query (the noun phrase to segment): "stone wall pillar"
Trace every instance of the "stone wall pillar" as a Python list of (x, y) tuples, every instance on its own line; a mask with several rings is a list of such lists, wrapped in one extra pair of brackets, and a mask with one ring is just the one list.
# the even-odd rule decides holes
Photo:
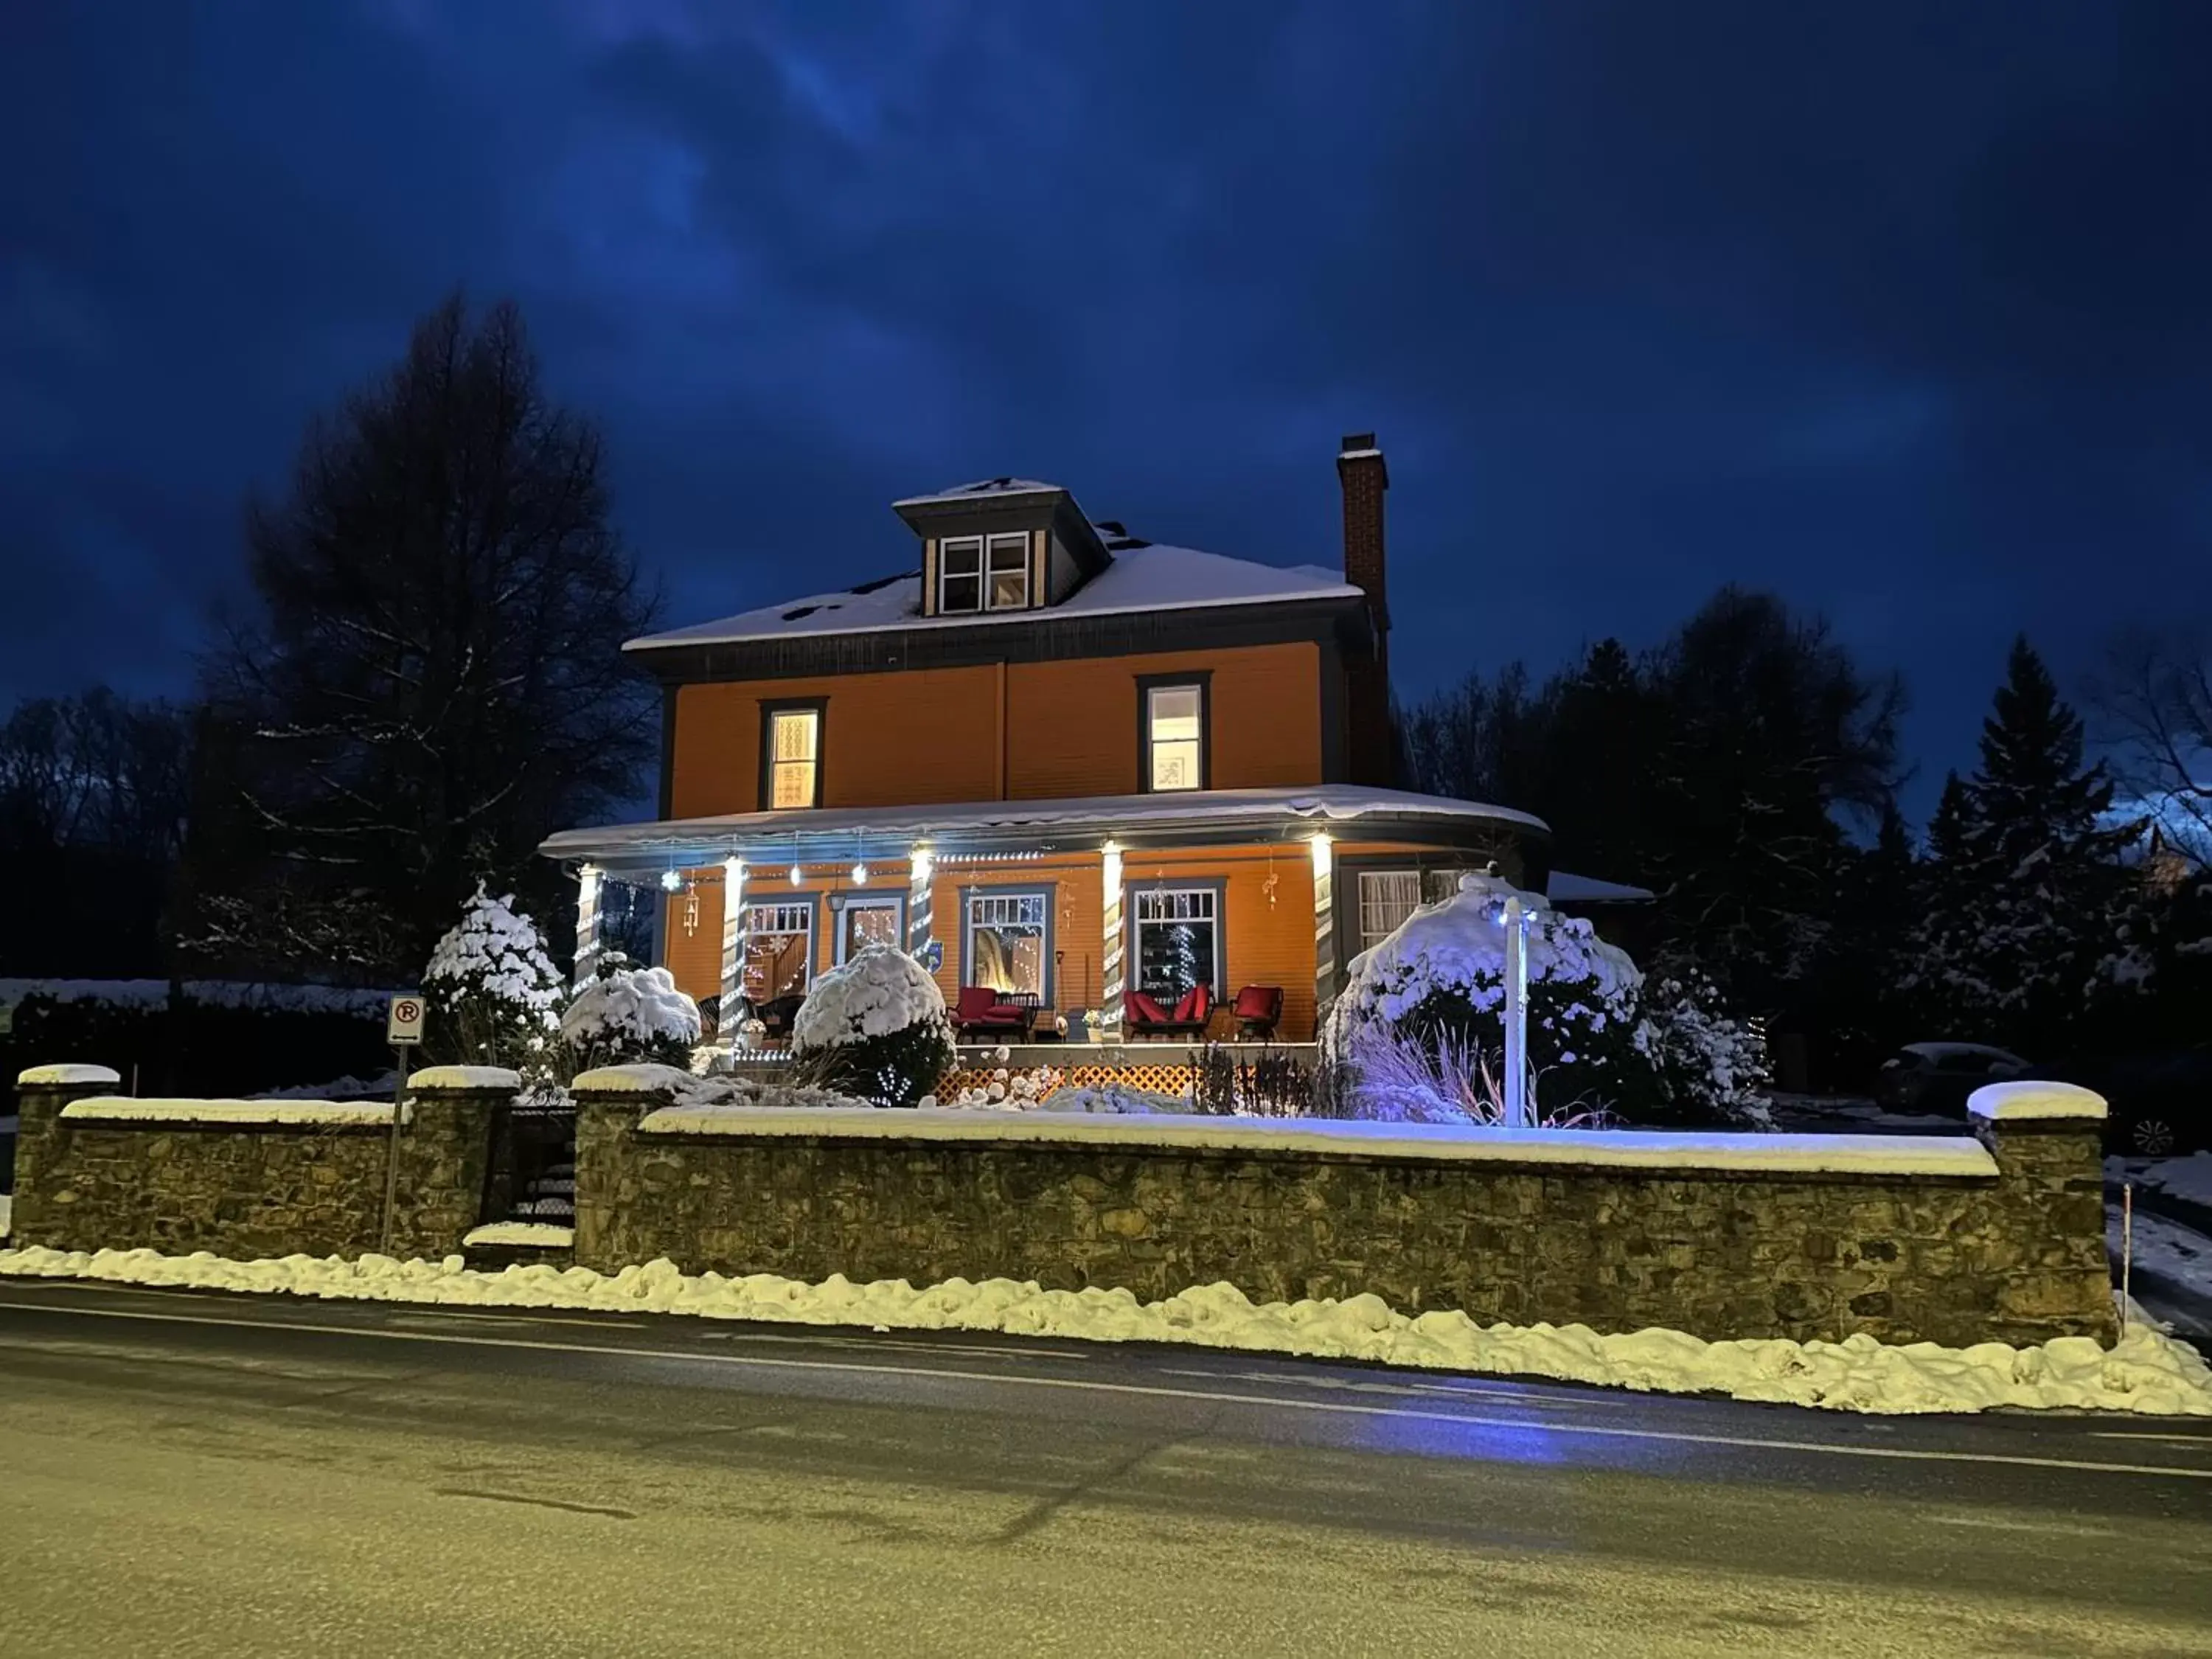
[(603, 1067), (578, 1076), (570, 1085), (576, 1114), (574, 1263), (604, 1273), (630, 1264), (624, 1257), (621, 1223), (625, 1209), (636, 1202), (641, 1188), (635, 1133), (642, 1115), (672, 1103), (689, 1074), (663, 1065)]
[(460, 1252), (465, 1234), (482, 1220), (493, 1155), (494, 1135), (504, 1131), (506, 1114), (521, 1085), (518, 1073), (498, 1067), (444, 1066), (418, 1070), (410, 1077), (398, 1139), (398, 1168), (390, 1253), (396, 1257), (437, 1260)]
[(1986, 1337), (2026, 1346), (2063, 1335), (2090, 1335), (2109, 1347), (2118, 1339), (2118, 1320), (2105, 1225), (2102, 1164), (2106, 1102), (2093, 1091), (2060, 1082), (2022, 1081), (1984, 1086), (1971, 1097), (1968, 1111), (1977, 1135), (1999, 1166), (2000, 1183), (1990, 1197), (1984, 1260), (1960, 1267), (1985, 1274), (1992, 1289)]
[(7, 1243), (13, 1247), (52, 1243), (58, 1187), (54, 1179), (62, 1109), (76, 1100), (113, 1092), (120, 1082), (119, 1074), (107, 1066), (88, 1064), (50, 1064), (24, 1069), (16, 1077), (18, 1127), (10, 1229)]

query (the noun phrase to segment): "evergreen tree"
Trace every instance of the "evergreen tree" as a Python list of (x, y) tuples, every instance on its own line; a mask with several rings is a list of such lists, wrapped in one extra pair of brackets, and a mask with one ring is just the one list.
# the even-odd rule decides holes
[(1978, 769), (1964, 786), (1952, 779), (1931, 826), (1917, 951), (1911, 985), (1926, 997), (1922, 1006), (1954, 1023), (1943, 1035), (1995, 1041), (2045, 1054), (2081, 1047), (2091, 1021), (2114, 998), (2139, 988), (2150, 966), (2139, 883), (2122, 862), (2123, 851), (2139, 838), (2139, 826), (2109, 822), (2113, 788), (2101, 764), (2083, 765), (2082, 722), (2061, 697), (2044, 663), (2023, 638), (2016, 641), (1983, 732)]

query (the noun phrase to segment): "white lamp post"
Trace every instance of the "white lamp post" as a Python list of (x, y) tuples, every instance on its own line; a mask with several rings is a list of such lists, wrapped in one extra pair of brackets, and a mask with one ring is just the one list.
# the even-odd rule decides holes
[(1504, 992), (1504, 1126), (1510, 1128), (1528, 1127), (1527, 1085), (1527, 915), (1518, 896), (1507, 899), (1504, 907), (1505, 955)]

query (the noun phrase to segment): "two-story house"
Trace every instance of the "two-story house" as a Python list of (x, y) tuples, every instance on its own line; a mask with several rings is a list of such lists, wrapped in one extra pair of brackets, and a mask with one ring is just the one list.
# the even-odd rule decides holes
[(1349, 960), (1466, 869), (1489, 866), (1540, 890), (1548, 872), (1547, 833), (1541, 821), (1509, 810), (1396, 790), (1389, 695), (1383, 456), (1369, 434), (1342, 442), (1343, 568), (1276, 566), (1156, 543), (1087, 515), (1064, 486), (1002, 477), (893, 503), (915, 545), (899, 574), (633, 641), (627, 647), (665, 688), (659, 818), (648, 823), (562, 832), (544, 846), (580, 875), (580, 972), (595, 951), (599, 883), (611, 879), (666, 889), (659, 955), (682, 987), (732, 1030), (738, 1007), (789, 996), (865, 944), (898, 941), (934, 963), (950, 1004), (964, 985), (1027, 994), (1048, 1011), (1098, 1010), (1118, 1033), (1127, 990), (1170, 1006), (1200, 982), (1226, 1004), (1246, 985), (1281, 989), (1283, 1039), (1310, 1039)]

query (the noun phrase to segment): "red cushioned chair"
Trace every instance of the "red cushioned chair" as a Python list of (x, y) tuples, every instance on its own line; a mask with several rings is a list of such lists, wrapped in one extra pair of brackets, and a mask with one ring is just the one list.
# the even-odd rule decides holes
[(1279, 1025), (1283, 1006), (1283, 993), (1280, 988), (1253, 985), (1242, 988), (1234, 1001), (1233, 1011), (1240, 1037), (1272, 1040)]
[(993, 988), (969, 986), (960, 988), (951, 1018), (957, 1032), (963, 1036), (998, 1034), (1026, 1034), (1032, 1010), (1020, 1004), (1002, 1000), (1003, 994)]
[(1125, 1016), (1131, 1036), (1159, 1038), (1194, 1036), (1203, 1031), (1212, 1012), (1211, 988), (1200, 984), (1184, 994), (1170, 1012), (1144, 992), (1125, 992)]

